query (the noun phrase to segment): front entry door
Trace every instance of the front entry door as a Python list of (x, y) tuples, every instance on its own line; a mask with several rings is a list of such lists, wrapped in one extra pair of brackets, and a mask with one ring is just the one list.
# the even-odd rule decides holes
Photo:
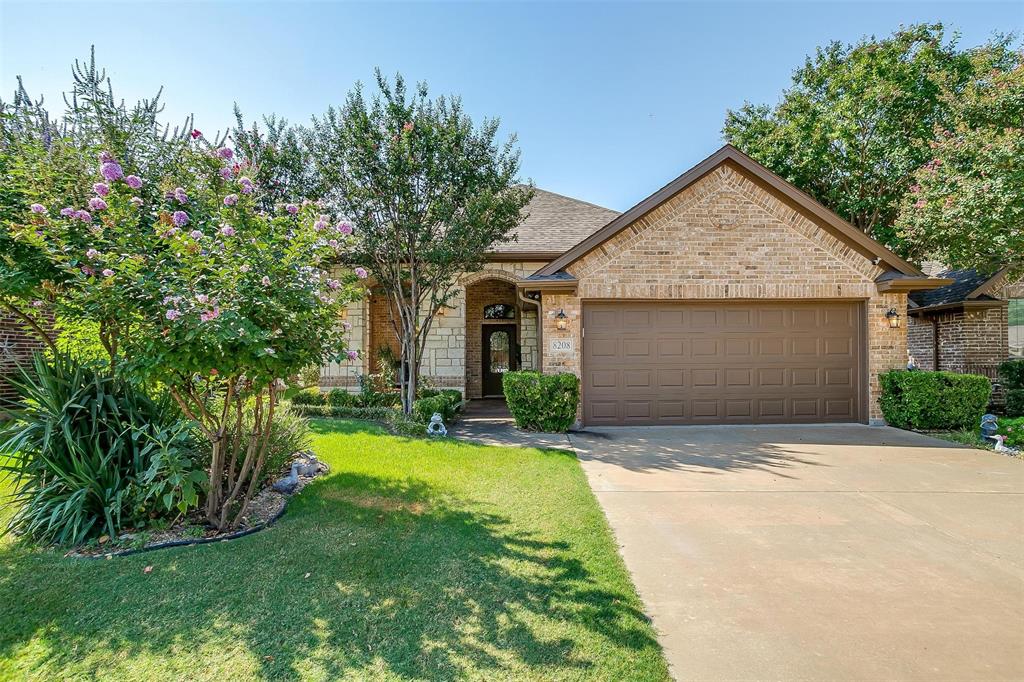
[(512, 324), (483, 325), (482, 356), (482, 392), (485, 397), (503, 395), (502, 377), (505, 372), (514, 371), (518, 368), (518, 359), (516, 351), (516, 325)]

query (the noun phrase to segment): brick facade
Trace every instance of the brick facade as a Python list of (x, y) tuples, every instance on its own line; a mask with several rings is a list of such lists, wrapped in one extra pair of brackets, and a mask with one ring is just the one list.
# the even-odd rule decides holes
[[(890, 329), (884, 314), (893, 307), (906, 319), (906, 294), (880, 294), (874, 280), (884, 271), (813, 221), (775, 197), (736, 168), (723, 164), (566, 268), (579, 281), (576, 295), (546, 295), (543, 303), (544, 371), (570, 371), (580, 375), (582, 302), (587, 299), (650, 299), (683, 300), (734, 299), (833, 299), (866, 301), (869, 419), (879, 420), (877, 373), (905, 366), (907, 349), (904, 329)], [(550, 352), (551, 339), (572, 338), (574, 351), (557, 354)], [(568, 330), (559, 333), (553, 316), (562, 308), (571, 321)]]
[(6, 402), (15, 396), (14, 390), (5, 378), (16, 376), (18, 366), (26, 366), (31, 360), (33, 354), (43, 348), (43, 343), (34, 336), (22, 330), (22, 324), (14, 315), (3, 313), (0, 317), (0, 414), (3, 413)]

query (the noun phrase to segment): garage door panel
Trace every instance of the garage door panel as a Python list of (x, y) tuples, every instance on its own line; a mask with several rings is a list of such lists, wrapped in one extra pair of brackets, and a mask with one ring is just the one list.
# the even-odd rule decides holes
[(856, 303), (772, 302), (747, 303), (628, 303), (584, 304), (584, 421), (589, 424), (635, 424), (773, 423), (859, 420), (862, 400), (861, 343), (862, 305)]

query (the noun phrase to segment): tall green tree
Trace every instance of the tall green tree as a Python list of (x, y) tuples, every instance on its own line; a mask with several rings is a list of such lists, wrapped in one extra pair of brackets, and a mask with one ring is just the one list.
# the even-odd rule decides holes
[(400, 373), (404, 411), (411, 412), (426, 340), (438, 309), (453, 297), (460, 274), (481, 269), (485, 252), (496, 244), (510, 241), (534, 190), (519, 183), (519, 154), (512, 135), (501, 145), (497, 140), (499, 120), (487, 118), (478, 126), (465, 114), (459, 97), (429, 97), (426, 84), (420, 84), (410, 93), (400, 75), (392, 83), (377, 70), (376, 79), (379, 92), (368, 102), (358, 84), (340, 109), (330, 108), (322, 118), (314, 120), (309, 138), (311, 152), (328, 197), (354, 224), (356, 238), (350, 256), (354, 265), (367, 268), (391, 302), (391, 320), (401, 344), (402, 360), (406, 370)]
[[(906, 26), (885, 39), (865, 38), (852, 45), (834, 42), (820, 49), (793, 73), (792, 85), (775, 106), (746, 103), (740, 109), (728, 111), (722, 132), (727, 140), (840, 214), (860, 229), (906, 256), (915, 250), (893, 226), (915, 172), (933, 157), (931, 146), (937, 126), (949, 127), (951, 118), (951, 98), (964, 91), (976, 76), (975, 50), (960, 50), (956, 34), (948, 38), (942, 24)], [(1008, 41), (999, 37), (978, 50), (1005, 56), (1009, 51)]]
[(316, 199), (320, 197), (320, 192), (304, 141), (304, 131), (301, 127), (290, 125), (287, 120), (275, 115), (263, 116), (261, 124), (255, 120), (247, 124), (237, 103), (233, 109), (237, 125), (229, 132), (237, 156), (237, 172), (248, 176), (264, 189), (259, 201), (262, 209), (269, 211), (277, 204), (301, 198)]
[(964, 88), (944, 88), (942, 98), (949, 108), (951, 121), (948, 127), (939, 126), (931, 146), (931, 158), (914, 173), (911, 185), (901, 204), (897, 227), (901, 239), (913, 246), (913, 256), (935, 258), (956, 267), (971, 267), (989, 271), (1008, 266), (1019, 272), (1024, 271), (1024, 52), (978, 51), (973, 57), (977, 76)]

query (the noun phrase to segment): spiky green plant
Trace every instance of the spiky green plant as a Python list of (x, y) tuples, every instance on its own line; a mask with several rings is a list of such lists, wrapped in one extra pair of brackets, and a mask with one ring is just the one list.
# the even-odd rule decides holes
[(149, 513), (144, 475), (150, 467), (154, 440), (180, 431), (180, 416), (172, 401), (155, 399), (122, 378), (111, 375), (102, 365), (83, 363), (66, 354), (58, 354), (50, 360), (37, 354), (30, 369), (24, 369), (13, 383), (19, 395), (12, 412), (14, 418), (0, 428), (0, 474), (14, 478), (14, 491), (8, 501), (17, 509), (2, 532), (15, 532), (45, 542), (74, 545), (101, 534), (115, 535), (125, 523), (139, 521)]

